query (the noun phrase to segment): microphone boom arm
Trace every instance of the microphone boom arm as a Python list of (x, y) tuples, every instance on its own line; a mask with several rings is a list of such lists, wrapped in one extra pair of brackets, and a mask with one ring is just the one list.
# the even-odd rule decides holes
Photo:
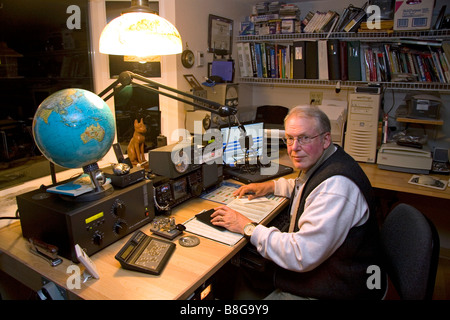
[[(115, 88), (120, 91), (126, 86), (132, 84), (132, 83), (145, 90), (160, 94), (176, 100), (204, 110), (218, 114), (223, 117), (235, 115), (237, 112), (237, 108), (233, 106), (226, 106), (210, 100), (184, 92), (149, 79), (140, 75), (128, 71), (124, 71), (118, 76), (120, 77), (99, 94), (101, 98)], [(159, 88), (156, 88), (143, 85), (134, 81), (135, 79)], [(177, 93), (176, 94), (193, 99), (193, 101), (182, 98), (169, 92)], [(114, 95), (114, 91), (104, 98), (105, 102)], [(162, 91), (159, 89), (161, 88), (170, 92)]]

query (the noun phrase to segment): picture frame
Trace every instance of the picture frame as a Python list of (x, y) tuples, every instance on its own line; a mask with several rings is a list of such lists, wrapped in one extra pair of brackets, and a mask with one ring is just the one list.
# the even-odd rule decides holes
[(199, 90), (203, 90), (203, 88), (199, 82), (198, 81), (193, 74), (185, 74), (184, 77), (194, 91)]
[(210, 14), (209, 16), (208, 29), (208, 52), (213, 53), (220, 56), (231, 55), (232, 51), (233, 27), (233, 20), (226, 18)]

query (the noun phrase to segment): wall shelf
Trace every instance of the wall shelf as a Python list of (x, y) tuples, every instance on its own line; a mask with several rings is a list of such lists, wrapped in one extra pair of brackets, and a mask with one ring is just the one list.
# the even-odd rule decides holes
[(396, 118), (397, 122), (413, 123), (417, 124), (434, 125), (443, 125), (444, 121), (442, 120), (437, 120), (419, 119), (409, 118), (401, 117)]
[[(290, 43), (300, 40), (310, 40), (331, 39), (368, 41), (401, 42), (414, 43), (431, 46), (436, 45), (440, 46), (442, 41), (446, 39), (450, 39), (450, 29), (445, 29), (441, 30), (409, 31), (367, 32), (349, 33), (345, 32), (323, 33), (306, 33), (284, 34), (256, 35), (237, 36), (236, 42), (259, 42)], [(424, 91), (436, 91), (446, 93), (450, 93), (450, 83), (432, 82), (378, 82), (356, 81), (325, 80), (309, 79), (262, 78), (257, 77), (239, 77), (239, 83), (264, 86), (291, 87), (321, 87), (333, 89), (339, 81), (342, 89), (350, 89), (359, 86), (365, 86), (369, 84), (378, 84), (387, 89), (393, 89), (401, 91), (415, 90)]]
[(256, 42), (265, 41), (288, 42), (299, 40), (312, 39), (310, 40), (327, 39), (360, 40), (364, 41), (369, 40), (391, 40), (395, 41), (401, 39), (410, 39), (433, 40), (438, 41), (450, 37), (450, 29), (445, 29), (441, 30), (411, 31), (400, 31), (378, 32), (367, 32), (349, 33), (345, 32), (321, 33), (304, 33), (282, 34), (258, 35), (252, 35), (238, 36), (236, 42)]
[(341, 89), (352, 88), (359, 86), (365, 86), (369, 84), (380, 84), (383, 88), (401, 90), (416, 90), (427, 91), (431, 90), (435, 91), (450, 92), (450, 84), (445, 83), (411, 82), (379, 82), (351, 81), (329, 80), (303, 79), (291, 79), (269, 78), (245, 77), (239, 78), (239, 83), (256, 85), (294, 87), (309, 87), (313, 86), (316, 87), (335, 88), (338, 82), (341, 81)]

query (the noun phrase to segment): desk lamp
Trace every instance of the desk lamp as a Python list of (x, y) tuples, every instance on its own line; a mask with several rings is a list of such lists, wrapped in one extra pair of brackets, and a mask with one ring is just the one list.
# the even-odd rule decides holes
[[(135, 56), (143, 59), (148, 56), (176, 54), (182, 52), (182, 44), (181, 37), (178, 31), (170, 22), (154, 13), (148, 6), (148, 0), (132, 0), (130, 8), (123, 12), (121, 16), (111, 21), (103, 30), (100, 39), (100, 52), (106, 54), (130, 56)], [(119, 75), (118, 79), (98, 95), (102, 97), (115, 87), (119, 91), (128, 85), (132, 83), (145, 90), (164, 95), (168, 97), (211, 112), (217, 113), (221, 116), (231, 116), (237, 114), (237, 109), (232, 106), (224, 106), (220, 104), (201, 97), (195, 96), (165, 85), (128, 71), (124, 71)], [(193, 101), (184, 99), (172, 94), (166, 91), (169, 91), (193, 99)], [(142, 85), (133, 81), (135, 79), (151, 85), (152, 87)], [(113, 96), (114, 92), (103, 98), (105, 101)], [(160, 90), (162, 87), (165, 91)]]

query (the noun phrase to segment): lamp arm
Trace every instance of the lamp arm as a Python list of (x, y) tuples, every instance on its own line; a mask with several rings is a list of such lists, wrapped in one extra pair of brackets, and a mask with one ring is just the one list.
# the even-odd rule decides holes
[[(120, 90), (132, 83), (148, 91), (151, 91), (185, 103), (204, 110), (216, 113), (223, 117), (235, 115), (238, 110), (234, 107), (225, 106), (213, 101), (184, 92), (149, 79), (140, 75), (127, 71), (125, 71), (120, 74), (118, 79), (99, 94), (101, 98), (108, 92), (116, 87)], [(192, 98), (194, 101), (187, 100), (167, 92), (159, 90), (159, 88), (187, 97)], [(136, 79), (148, 84), (159, 87), (155, 88), (142, 85), (132, 80)], [(105, 101), (112, 97), (115, 93), (111, 93), (104, 99)], [(199, 103), (193, 102), (198, 101)]]

